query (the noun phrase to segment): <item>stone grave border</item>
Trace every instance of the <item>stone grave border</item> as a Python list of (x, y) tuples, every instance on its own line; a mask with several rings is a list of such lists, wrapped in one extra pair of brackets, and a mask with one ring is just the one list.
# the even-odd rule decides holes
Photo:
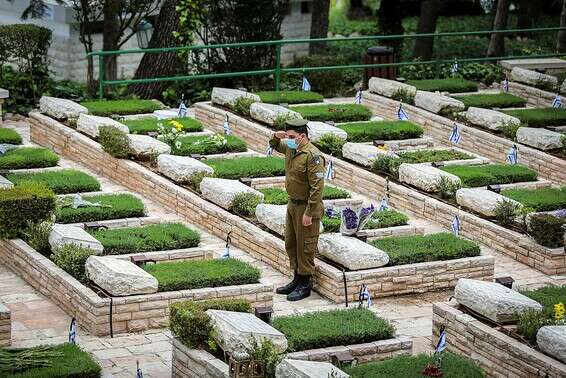
[(7, 347), (11, 345), (11, 312), (9, 308), (7, 308), (0, 300), (0, 347)]
[(480, 365), (488, 377), (522, 377), (547, 376), (551, 378), (557, 378), (566, 376), (566, 365), (491, 327), (458, 309), (456, 301), (449, 303), (433, 303), (433, 323), (432, 327), (433, 335), (432, 343), (434, 347), (438, 339), (441, 325), (445, 325), (447, 350), (470, 358)]
[[(515, 95), (525, 98), (527, 100), (527, 104), (536, 107), (550, 107), (552, 102), (557, 94), (551, 92), (540, 89), (524, 84), (512, 81), (509, 81), (509, 93)], [(503, 82), (500, 82), (501, 88), (504, 86)]]
[[(455, 214), (459, 216), (461, 227), (461, 235), (478, 242), (488, 245), (495, 250), (548, 275), (554, 275), (566, 272), (566, 253), (539, 245), (528, 236), (506, 228), (402, 185), (389, 181), (390, 195), (390, 203), (394, 208), (439, 224), (448, 229)], [(234, 134), (245, 139), (251, 148), (261, 150), (265, 148), (273, 130), (223, 109), (213, 106), (208, 102), (194, 104), (196, 118), (202, 122), (204, 126), (212, 130), (221, 130), (226, 114), (230, 114), (230, 120)], [(362, 195), (378, 203), (384, 194), (387, 183), (385, 178), (344, 160), (324, 154), (327, 160), (332, 158), (335, 176), (333, 184)], [(439, 118), (444, 124), (436, 124), (447, 141), (452, 128), (452, 121), (411, 106), (411, 113), (413, 108), (423, 113)], [(389, 107), (392, 115), (397, 113), (398, 102), (379, 96)], [(478, 132), (494, 138), (496, 136), (462, 125), (462, 132), (470, 133), (468, 138)], [(471, 149), (480, 153), (481, 141), (478, 146), (470, 146)], [(501, 153), (504, 158), (507, 150), (501, 147)], [(368, 92), (364, 92), (364, 101), (367, 101)], [(566, 161), (564, 171), (566, 182)], [(430, 126), (424, 128), (430, 132)], [(429, 126), (432, 121), (426, 121)], [(537, 154), (541, 152), (533, 150)]]
[[(284, 273), (290, 274), (283, 240), (263, 230), (244, 219), (231, 213), (205, 200), (196, 194), (175, 184), (164, 177), (131, 160), (116, 159), (105, 153), (97, 142), (44, 115), (34, 112), (30, 114), (31, 128), (31, 138), (37, 144), (50, 147), (63, 156), (81, 163), (98, 174), (111, 178), (116, 182), (139, 193), (144, 197), (154, 201), (164, 207), (172, 210), (189, 222), (200, 225), (209, 232), (223, 238), (232, 230), (231, 239), (233, 244)], [(366, 283), (374, 296), (379, 297), (439, 290), (454, 287), (459, 278), (473, 278), (492, 281), (494, 269), (494, 258), (490, 256), (480, 256), (454, 260), (430, 262), (364, 270), (345, 272), (319, 259), (315, 259), (316, 269), (314, 284), (316, 290), (322, 295), (337, 303), (344, 302), (344, 276), (346, 277), (349, 300), (355, 300), (360, 286)], [(352, 184), (347, 190), (360, 193)], [(405, 196), (407, 202), (413, 201)]]

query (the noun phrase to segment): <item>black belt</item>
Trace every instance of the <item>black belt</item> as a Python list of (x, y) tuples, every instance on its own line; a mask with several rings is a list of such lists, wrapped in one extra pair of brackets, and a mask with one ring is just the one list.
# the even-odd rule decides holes
[(308, 202), (307, 200), (303, 200), (297, 199), (289, 198), (289, 201), (293, 203), (294, 204), (300, 205), (301, 204), (307, 204)]

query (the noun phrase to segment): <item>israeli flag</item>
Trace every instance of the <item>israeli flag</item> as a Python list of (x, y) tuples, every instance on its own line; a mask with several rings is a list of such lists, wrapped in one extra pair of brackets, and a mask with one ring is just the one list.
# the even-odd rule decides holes
[(68, 342), (71, 344), (76, 344), (77, 330), (77, 323), (76, 318), (73, 317), (71, 321), (69, 329), (69, 333)]
[(358, 91), (355, 98), (354, 103), (357, 104), (361, 104), (362, 102), (362, 92), (363, 91), (359, 90)]
[(226, 135), (230, 135), (232, 132), (229, 122), (229, 119), (228, 114), (226, 114), (226, 118), (223, 125), (224, 130), (224, 134)]
[(181, 118), (186, 117), (188, 110), (188, 109), (185, 104), (182, 100), (179, 106), (178, 113), (178, 117)]
[(457, 215), (455, 215), (451, 223), (451, 230), (454, 235), (457, 236), (459, 235), (459, 232), (461, 228), (459, 218)]
[(409, 116), (408, 115), (404, 109), (402, 105), (402, 102), (400, 102), (399, 107), (397, 114), (398, 115), (398, 119), (402, 121), (406, 121), (409, 120)]
[(503, 88), (505, 92), (509, 92), (509, 81), (507, 76), (506, 76), (503, 83)]
[(518, 151), (516, 145), (513, 145), (509, 151), (508, 151), (506, 159), (510, 164), (514, 165), (518, 163)]
[(454, 144), (458, 144), (460, 143), (461, 137), (459, 129), (456, 123), (454, 123), (449, 139), (450, 142)]
[(445, 327), (443, 326), (441, 326), (439, 339), (437, 345), (435, 349), (435, 354), (439, 354), (443, 352), (446, 348), (446, 336)]
[(367, 306), (368, 308), (372, 306), (372, 302), (370, 293), (368, 287), (364, 284), (363, 283), (360, 297), (360, 302), (363, 302), (363, 300), (367, 300)]
[(334, 176), (333, 167), (333, 162), (330, 160), (326, 169), (324, 179), (327, 180), (333, 180)]
[(141, 370), (139, 365), (139, 361), (136, 361), (137, 368), (136, 369), (136, 378), (143, 378), (143, 374)]
[(305, 91), (309, 91), (311, 90), (311, 86), (309, 82), (306, 77), (306, 76), (303, 75), (302, 80), (302, 90)]
[(383, 211), (388, 209), (389, 207), (388, 203), (386, 198), (384, 196), (381, 201), (379, 206), (378, 211)]
[(552, 108), (560, 108), (562, 107), (562, 103), (560, 95), (557, 94), (553, 100), (552, 103)]
[(221, 258), (226, 259), (232, 257), (230, 256), (230, 252), (231, 236), (230, 238), (231, 231), (230, 231), (227, 236), (226, 239), (226, 243), (224, 252), (221, 257)]
[(268, 156), (272, 156), (273, 152), (273, 149), (269, 143), (268, 144), (266, 151), (266, 155)]
[(458, 62), (455, 57), (453, 64), (452, 62), (451, 71), (451, 72), (453, 75), (457, 73), (459, 70), (459, 66)]

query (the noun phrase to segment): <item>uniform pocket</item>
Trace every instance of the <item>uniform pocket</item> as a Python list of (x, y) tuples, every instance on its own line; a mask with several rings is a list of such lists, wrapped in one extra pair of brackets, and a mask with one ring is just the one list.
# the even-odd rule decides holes
[(318, 245), (317, 247), (318, 241), (318, 234), (317, 236), (307, 237), (305, 237), (304, 242), (304, 253), (309, 256), (313, 256), (317, 254), (318, 252)]

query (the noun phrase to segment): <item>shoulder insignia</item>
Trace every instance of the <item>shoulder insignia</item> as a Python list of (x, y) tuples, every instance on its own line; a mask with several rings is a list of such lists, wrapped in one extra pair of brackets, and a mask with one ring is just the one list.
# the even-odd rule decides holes
[(321, 160), (321, 159), (320, 155), (314, 155), (313, 153), (313, 160), (314, 164), (320, 164)]

